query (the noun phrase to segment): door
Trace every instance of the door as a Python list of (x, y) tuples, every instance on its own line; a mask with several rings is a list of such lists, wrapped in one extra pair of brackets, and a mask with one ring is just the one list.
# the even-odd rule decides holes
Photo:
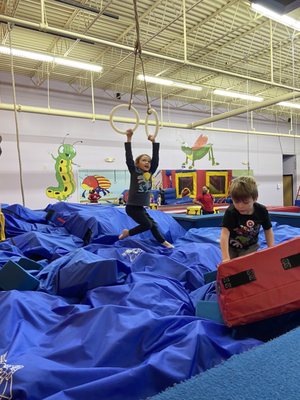
[(291, 174), (287, 174), (289, 175), (283, 175), (283, 198), (284, 206), (292, 206), (293, 204), (293, 175)]

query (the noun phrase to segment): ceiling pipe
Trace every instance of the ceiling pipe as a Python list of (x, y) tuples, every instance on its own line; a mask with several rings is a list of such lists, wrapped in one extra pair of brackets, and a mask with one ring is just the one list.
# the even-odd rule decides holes
[[(92, 120), (94, 122), (95, 120), (108, 121), (110, 120), (110, 115), (106, 115), (81, 112), (57, 109), (52, 109), (48, 108), (29, 106), (17, 104), (16, 107), (16, 111), (20, 112), (42, 114), (47, 115), (88, 119)], [(256, 135), (273, 136), (293, 138), (300, 138), (300, 135), (289, 134), (258, 131), (253, 131), (238, 129), (223, 128), (205, 127), (197, 127), (193, 129), (199, 130), (212, 131), (224, 133), (230, 133), (247, 134)], [(165, 127), (183, 129), (187, 129), (191, 130), (189, 124), (185, 124), (166, 122), (162, 122), (161, 126)], [(129, 123), (134, 123), (137, 121), (133, 118), (129, 118), (121, 117), (114, 116), (114, 122)], [(9, 111), (14, 111), (15, 108), (14, 104), (0, 103), (0, 110)], [(148, 125), (154, 125), (156, 121), (148, 120)], [(145, 126), (145, 120), (140, 119), (140, 124)]]
[(291, 138), (300, 138), (300, 135), (289, 133), (290, 134), (284, 133), (279, 133), (259, 131), (236, 129), (225, 128), (209, 127), (198, 127), (194, 129), (217, 132), (226, 133), (234, 133), (251, 135), (264, 136), (286, 137)]
[[(135, 50), (133, 47), (127, 46), (90, 36), (67, 30), (52, 27), (47, 24), (40, 24), (0, 14), (0, 22), (5, 22), (28, 28), (62, 36), (67, 36), (76, 40), (79, 39), (83, 41), (87, 41), (125, 50), (133, 53)], [(179, 64), (193, 67), (219, 74), (226, 75), (242, 79), (285, 89), (300, 91), (300, 88), (297, 88), (261, 79), (231, 72), (188, 61), (183, 59), (178, 59), (160, 54), (143, 50), (143, 54), (152, 57), (172, 62)]]
[(191, 129), (199, 126), (207, 124), (224, 119), (235, 116), (252, 111), (270, 106), (280, 102), (286, 101), (300, 97), (300, 92), (292, 92), (281, 96), (261, 102), (239, 108), (217, 115), (210, 117), (188, 124)]

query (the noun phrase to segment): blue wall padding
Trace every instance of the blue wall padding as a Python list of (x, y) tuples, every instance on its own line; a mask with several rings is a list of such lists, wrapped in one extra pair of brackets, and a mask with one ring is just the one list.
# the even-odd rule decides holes
[(166, 201), (169, 200), (174, 200), (176, 197), (176, 189), (174, 188), (168, 188), (166, 189), (165, 190), (165, 197)]
[(5, 291), (10, 290), (36, 290), (39, 285), (39, 281), (32, 276), (28, 273), (21, 267), (17, 264), (12, 261), (8, 261), (2, 268), (0, 271), (0, 289)]

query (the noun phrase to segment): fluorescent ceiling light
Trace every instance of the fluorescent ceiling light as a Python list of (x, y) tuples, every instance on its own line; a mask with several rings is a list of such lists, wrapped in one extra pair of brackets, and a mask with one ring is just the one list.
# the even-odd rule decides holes
[(197, 91), (201, 91), (202, 89), (202, 87), (194, 85), (177, 82), (173, 82), (174, 86), (185, 89), (193, 90)]
[(52, 62), (54, 57), (43, 54), (33, 52), (29, 51), (25, 51), (20, 49), (11, 49), (8, 47), (0, 46), (0, 53), (9, 55), (12, 54), (13, 56), (31, 59), (39, 61)]
[(102, 71), (102, 67), (98, 65), (81, 62), (64, 58), (54, 57), (54, 62), (60, 65), (63, 65), (84, 70), (86, 70), (96, 72), (100, 72)]
[(262, 97), (254, 96), (241, 93), (237, 92), (228, 91), (224, 90), (217, 89), (213, 91), (214, 94), (224, 96), (236, 98), (240, 98), (241, 99), (255, 101), (260, 102), (264, 100)]
[(147, 82), (161, 85), (177, 87), (179, 88), (192, 90), (201, 91), (202, 87), (194, 85), (177, 82), (172, 80), (149, 76), (141, 74), (137, 76), (137, 79), (143, 81), (145, 80)]
[(300, 22), (286, 15), (282, 15), (256, 3), (252, 3), (252, 9), (260, 14), (273, 20), (289, 27), (295, 30), (300, 31)]
[(12, 54), (13, 56), (31, 59), (44, 62), (54, 63), (67, 66), (74, 68), (91, 71), (96, 72), (102, 72), (102, 67), (98, 65), (81, 62), (65, 58), (62, 58), (34, 52), (17, 49), (7, 47), (3, 46), (0, 46), (0, 53), (9, 55)]
[(300, 103), (296, 103), (284, 102), (280, 102), (277, 104), (285, 107), (294, 108), (300, 109)]
[(162, 85), (171, 86), (175, 83), (172, 80), (164, 79), (156, 77), (153, 77), (145, 75), (145, 76), (141, 74), (137, 76), (138, 80), (145, 81), (151, 83), (159, 84)]

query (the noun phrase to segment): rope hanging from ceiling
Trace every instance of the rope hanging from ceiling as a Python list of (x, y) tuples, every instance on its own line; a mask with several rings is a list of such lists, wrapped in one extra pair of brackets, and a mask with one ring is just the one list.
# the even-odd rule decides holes
[(17, 112), (16, 95), (16, 89), (14, 71), (14, 63), (12, 51), (12, 42), (11, 33), (12, 27), (9, 23), (8, 28), (9, 36), (10, 58), (11, 73), (12, 79), (13, 96), (14, 102), (14, 116), (15, 118), (16, 136), (17, 152), (18, 156), (19, 174), (19, 178), (21, 191), (22, 201), (22, 205), (25, 206), (25, 198), (23, 181), (22, 164), (21, 158), (20, 143), (20, 139), (19, 128)]
[[(138, 11), (137, 4), (137, 0), (133, 0), (135, 20), (136, 35), (136, 39), (134, 49), (134, 60), (131, 84), (130, 96), (128, 105), (128, 110), (132, 110), (135, 115), (135, 124), (132, 130), (134, 131), (138, 128), (140, 120), (138, 112), (133, 106), (133, 96), (135, 83), (135, 79), (137, 63), (137, 59), (139, 59), (141, 65), (143, 77), (145, 94), (146, 98), (147, 106), (147, 112), (145, 120), (145, 129), (147, 138), (151, 134), (149, 131), (149, 118), (152, 114), (154, 116), (155, 128), (153, 135), (155, 137), (157, 136), (159, 129), (159, 122), (158, 115), (155, 109), (151, 107), (149, 99), (147, 84), (145, 77), (145, 71), (143, 59), (142, 54), (142, 47), (140, 37), (140, 31)], [(126, 132), (116, 127), (114, 123), (114, 116), (117, 110), (122, 108), (127, 107), (126, 105), (118, 105), (112, 109), (110, 116), (110, 123), (113, 129), (117, 132), (122, 134), (126, 134)]]

